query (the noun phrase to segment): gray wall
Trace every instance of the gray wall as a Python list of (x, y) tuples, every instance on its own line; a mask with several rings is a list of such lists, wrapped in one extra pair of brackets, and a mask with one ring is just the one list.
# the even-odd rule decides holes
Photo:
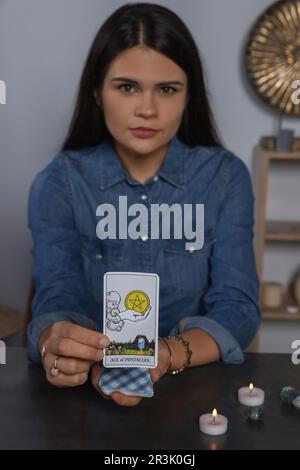
[[(34, 177), (56, 154), (67, 131), (80, 75), (87, 52), (96, 33), (103, 21), (117, 8), (127, 2), (114, 0), (0, 0), (0, 79), (5, 81), (7, 86), (7, 103), (0, 106), (0, 143), (1, 167), (0, 202), (1, 224), (0, 236), (1, 264), (0, 302), (23, 310), (29, 284), (31, 260), (30, 255), (31, 239), (27, 224), (27, 198), (30, 185)], [(272, 1), (268, 0), (172, 0), (157, 2), (171, 8), (180, 15), (192, 32), (202, 54), (211, 100), (221, 134), (227, 147), (241, 157), (251, 170), (253, 148), (262, 135), (272, 135), (276, 128), (276, 118), (273, 112), (258, 101), (248, 86), (242, 66), (243, 48), (249, 29), (255, 20)], [(299, 197), (298, 172), (284, 171), (289, 190), (282, 191), (281, 173), (275, 172), (272, 181), (274, 192), (270, 207), (273, 217), (300, 218), (296, 201)], [(299, 247), (270, 247), (266, 255), (266, 279), (278, 279), (286, 283), (299, 258)], [(289, 340), (280, 341), (278, 324), (278, 334), (274, 340), (276, 325), (272, 324), (272, 340), (270, 344), (267, 325), (262, 328), (262, 348), (289, 349)], [(300, 132), (300, 120), (285, 118), (283, 124)], [(294, 329), (287, 325), (286, 333), (295, 339)]]

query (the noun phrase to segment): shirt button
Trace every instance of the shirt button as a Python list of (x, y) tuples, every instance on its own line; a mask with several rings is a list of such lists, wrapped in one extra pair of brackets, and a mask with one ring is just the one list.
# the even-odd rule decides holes
[(148, 240), (148, 236), (146, 235), (142, 235), (141, 238), (142, 241), (147, 241)]
[(95, 255), (95, 258), (98, 259), (102, 259), (102, 255), (99, 253)]
[(147, 195), (146, 194), (142, 194), (141, 197), (142, 200), (146, 200), (147, 199)]
[(159, 177), (157, 175), (153, 177), (153, 181), (156, 182), (158, 181)]
[(188, 253), (192, 253), (190, 254), (194, 253), (195, 248), (194, 247), (193, 245), (192, 247), (190, 247), (188, 251), (190, 252)]

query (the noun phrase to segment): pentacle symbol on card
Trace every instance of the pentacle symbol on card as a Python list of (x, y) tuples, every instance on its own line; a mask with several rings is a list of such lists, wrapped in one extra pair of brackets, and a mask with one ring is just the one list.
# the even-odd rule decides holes
[(141, 314), (145, 314), (145, 313), (148, 309), (150, 305), (150, 301), (149, 298), (145, 292), (137, 290), (132, 290), (134, 291), (129, 292), (126, 297), (125, 300), (125, 306), (127, 309), (131, 309)]
[(137, 290), (133, 290), (126, 295), (124, 303), (125, 305), (125, 310), (120, 311), (121, 296), (118, 291), (109, 291), (106, 295), (106, 327), (112, 331), (121, 331), (124, 326), (126, 321), (136, 322), (145, 320), (149, 314), (152, 308), (150, 305), (150, 300), (148, 296), (145, 292)]

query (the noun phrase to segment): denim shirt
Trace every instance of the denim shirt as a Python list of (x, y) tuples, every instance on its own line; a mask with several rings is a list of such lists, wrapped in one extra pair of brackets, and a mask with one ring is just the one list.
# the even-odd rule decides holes
[[(156, 174), (143, 184), (132, 178), (119, 158), (112, 140), (108, 139), (95, 147), (61, 152), (35, 178), (31, 186), (28, 203), (28, 223), (33, 239), (33, 261), (32, 272), (36, 288), (32, 309), (32, 320), (28, 327), (28, 358), (40, 365), (38, 342), (40, 334), (50, 325), (58, 321), (68, 320), (84, 327), (103, 331), (103, 274), (108, 271), (156, 272), (160, 278), (159, 309), (159, 336), (178, 334), (193, 328), (199, 328), (209, 334), (217, 343), (222, 361), (229, 364), (244, 362), (243, 350), (251, 343), (261, 321), (259, 306), (259, 285), (253, 249), (254, 199), (249, 171), (245, 163), (233, 153), (222, 147), (186, 146), (176, 134), (169, 144), (165, 159)], [(111, 203), (115, 208), (118, 216), (119, 198), (122, 194), (127, 196), (128, 205), (141, 202), (150, 209), (150, 204), (204, 204), (204, 243), (200, 250), (186, 250), (187, 238), (154, 239), (143, 237), (136, 239), (98, 239), (95, 229), (99, 220), (95, 210), (101, 203)]]

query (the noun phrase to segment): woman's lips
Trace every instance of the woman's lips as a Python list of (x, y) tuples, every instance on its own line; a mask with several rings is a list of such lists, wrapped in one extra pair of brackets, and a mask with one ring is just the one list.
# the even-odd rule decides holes
[(130, 129), (130, 132), (135, 136), (139, 138), (150, 138), (156, 135), (159, 131), (155, 130), (137, 129)]

